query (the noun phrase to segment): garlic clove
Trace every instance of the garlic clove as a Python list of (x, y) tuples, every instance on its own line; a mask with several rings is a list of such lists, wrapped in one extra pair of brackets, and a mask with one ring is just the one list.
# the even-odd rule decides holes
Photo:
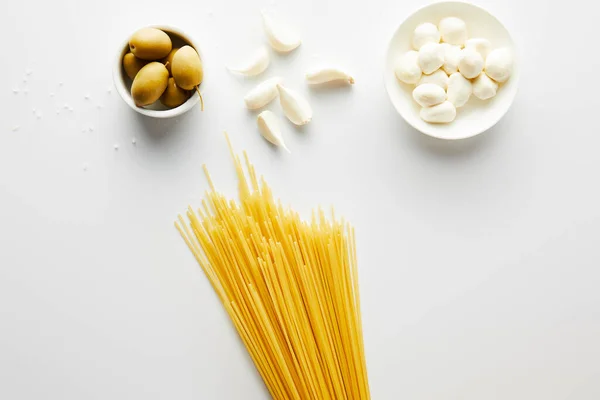
[(354, 78), (347, 73), (340, 69), (336, 68), (323, 68), (311, 71), (306, 74), (306, 79), (308, 83), (314, 85), (337, 81), (344, 81), (350, 84), (355, 84)]
[(282, 84), (277, 84), (277, 89), (279, 92), (281, 106), (287, 118), (293, 123), (297, 125), (304, 125), (311, 121), (312, 117), (312, 109), (306, 100), (296, 92), (281, 85)]
[(278, 77), (274, 77), (266, 80), (259, 84), (254, 88), (245, 96), (244, 100), (247, 108), (253, 110), (258, 109), (263, 107), (269, 103), (276, 98), (278, 94), (277, 85), (282, 82), (282, 78)]
[(253, 54), (252, 57), (238, 67), (232, 67), (228, 68), (231, 72), (238, 73), (245, 76), (255, 76), (260, 74), (266, 70), (269, 65), (270, 61), (268, 50), (265, 46), (263, 46)]
[(266, 110), (258, 114), (257, 121), (259, 129), (262, 136), (268, 141), (276, 146), (280, 146), (285, 149), (289, 153), (291, 153), (285, 144), (282, 137), (279, 122), (276, 115), (272, 111)]
[(263, 22), (265, 31), (270, 44), (274, 50), (285, 53), (289, 52), (300, 46), (301, 42), (299, 36), (296, 32), (280, 21), (276, 21), (264, 12), (262, 12)]

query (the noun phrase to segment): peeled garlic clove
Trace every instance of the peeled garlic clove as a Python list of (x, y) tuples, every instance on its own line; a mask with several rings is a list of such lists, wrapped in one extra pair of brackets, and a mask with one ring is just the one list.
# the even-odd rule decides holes
[(344, 81), (350, 84), (354, 84), (354, 78), (342, 70), (335, 68), (324, 68), (320, 69), (314, 70), (306, 74), (306, 79), (309, 84), (321, 84), (336, 81)]
[(440, 34), (437, 28), (434, 24), (430, 23), (425, 23), (418, 25), (413, 34), (412, 43), (414, 49), (418, 50), (425, 44), (431, 42), (436, 43), (440, 43)]
[(468, 79), (472, 79), (478, 76), (482, 72), (484, 65), (484, 61), (480, 53), (478, 53), (474, 48), (470, 47), (462, 50), (461, 53), (461, 58), (459, 62), (459, 71), (464, 77)]
[(395, 75), (398, 80), (407, 84), (416, 84), (421, 77), (422, 73), (421, 69), (418, 63), (418, 57), (419, 53), (416, 51), (409, 51), (399, 58), (396, 65), (395, 70)]
[(441, 69), (440, 69), (429, 75), (423, 75), (417, 84), (417, 86), (429, 83), (437, 85), (444, 89), (447, 89), (448, 79), (448, 75)]
[(279, 122), (275, 114), (269, 110), (265, 110), (258, 115), (257, 120), (259, 130), (262, 136), (268, 141), (276, 146), (280, 146), (284, 148), (289, 154), (290, 152), (283, 140), (280, 127)]
[(265, 46), (263, 46), (253, 55), (251, 59), (247, 60), (244, 64), (238, 67), (232, 68), (230, 66), (229, 71), (237, 73), (247, 76), (255, 76), (261, 73), (266, 70), (269, 65), (270, 61), (269, 54)]
[(441, 35), (442, 41), (450, 44), (462, 46), (464, 45), (467, 38), (467, 30), (466, 25), (464, 21), (458, 18), (454, 17), (449, 17), (441, 20), (438, 27)]
[(461, 73), (458, 72), (450, 75), (448, 82), (447, 97), (449, 102), (451, 102), (456, 108), (461, 107), (466, 104), (470, 97), (472, 93), (472, 85), (470, 81), (464, 77)]
[(461, 54), (461, 50), (460, 46), (453, 45), (446, 43), (441, 44), (444, 50), (444, 63), (442, 69), (449, 75), (458, 71), (458, 65), (460, 60)]
[(436, 105), (441, 103), (445, 101), (447, 97), (445, 90), (439, 86), (431, 83), (427, 83), (422, 85), (418, 86), (414, 89), (412, 94), (413, 98), (420, 106), (424, 107), (428, 107)]
[(275, 77), (266, 80), (259, 84), (246, 95), (244, 99), (247, 108), (253, 110), (261, 108), (269, 103), (276, 98), (278, 94), (277, 85), (283, 81), (280, 77)]
[(418, 55), (418, 62), (421, 69), (423, 73), (428, 74), (432, 73), (441, 67), (444, 63), (444, 48), (440, 44), (436, 43), (427, 43), (420, 48)]
[(474, 38), (468, 39), (465, 43), (465, 48), (472, 48), (480, 54), (484, 60), (484, 62), (491, 50), (491, 44), (489, 40), (482, 38)]
[(456, 115), (456, 108), (450, 101), (446, 101), (442, 103), (431, 107), (425, 107), (421, 109), (420, 113), (420, 117), (425, 121), (431, 123), (447, 123), (451, 122), (455, 119)]
[(277, 89), (279, 92), (281, 106), (287, 118), (293, 123), (297, 125), (304, 125), (311, 121), (312, 117), (312, 109), (307, 101), (296, 92), (281, 85), (282, 84), (277, 84)]
[(508, 48), (501, 48), (491, 51), (487, 56), (485, 66), (485, 71), (488, 76), (497, 82), (503, 82), (507, 81), (512, 73), (513, 65), (513, 54)]
[(477, 78), (472, 81), (472, 87), (473, 95), (482, 100), (486, 100), (495, 96), (498, 88), (498, 84), (488, 77), (485, 73), (481, 73)]
[(275, 51), (286, 53), (291, 51), (300, 46), (301, 42), (298, 34), (280, 21), (276, 21), (274, 20), (264, 12), (262, 12), (263, 22), (265, 31), (270, 44)]

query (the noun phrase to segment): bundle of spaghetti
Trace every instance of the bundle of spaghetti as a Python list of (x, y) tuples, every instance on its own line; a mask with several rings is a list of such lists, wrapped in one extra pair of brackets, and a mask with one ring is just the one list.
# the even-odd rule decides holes
[(248, 182), (239, 156), (235, 155), (229, 142), (239, 181), (240, 205), (217, 192), (205, 165), (204, 170), (210, 186), (199, 210), (188, 207), (186, 220), (180, 215), (175, 224), (218, 295), (273, 399), (315, 400), (334, 399), (370, 399), (363, 341), (354, 229), (332, 214), (329, 220), (321, 209), (313, 213), (311, 221), (303, 221), (296, 212), (275, 201), (271, 190), (262, 177), (258, 179), (253, 166), (244, 151), (245, 162), (249, 177)]

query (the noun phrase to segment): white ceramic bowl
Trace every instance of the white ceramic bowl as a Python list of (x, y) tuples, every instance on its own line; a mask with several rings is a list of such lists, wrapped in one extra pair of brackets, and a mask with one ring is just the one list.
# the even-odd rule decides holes
[[(129, 50), (129, 38), (124, 44), (120, 46), (113, 67), (113, 80), (117, 91), (126, 104), (138, 113), (151, 117), (158, 118), (169, 118), (179, 116), (188, 111), (198, 104), (199, 96), (196, 92), (184, 103), (177, 107), (169, 109), (164, 106), (158, 101), (149, 106), (143, 107), (136, 106), (131, 96), (130, 90), (132, 81), (126, 74), (122, 66), (122, 61), (123, 57)], [(174, 47), (180, 47), (187, 44), (193, 47), (198, 53), (202, 61), (202, 55), (198, 46), (188, 35), (174, 27), (166, 26), (151, 26), (160, 29), (166, 32), (171, 38)]]
[[(398, 28), (391, 39), (387, 52), (384, 77), (386, 89), (394, 106), (402, 117), (412, 126), (419, 131), (433, 137), (450, 140), (467, 138), (480, 134), (493, 126), (503, 117), (510, 107), (516, 95), (519, 79), (519, 63), (517, 50), (509, 33), (503, 25), (487, 11), (477, 6), (462, 2), (440, 2), (423, 7), (408, 17)], [(415, 85), (407, 85), (397, 80), (394, 73), (394, 68), (398, 58), (411, 49), (411, 42), (414, 29), (421, 23), (430, 22), (437, 25), (442, 18), (451, 16), (457, 17), (464, 20), (467, 26), (469, 38), (481, 37), (490, 40), (493, 48), (508, 47), (512, 49), (515, 57), (513, 73), (509, 80), (500, 86), (495, 97), (486, 101), (482, 101), (473, 96), (465, 106), (458, 108), (456, 118), (451, 124), (433, 124), (423, 121), (419, 116), (420, 106), (412, 99), (412, 91)]]

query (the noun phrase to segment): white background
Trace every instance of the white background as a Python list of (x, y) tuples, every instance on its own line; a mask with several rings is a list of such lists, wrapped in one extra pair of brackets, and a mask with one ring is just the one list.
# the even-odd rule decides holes
[[(598, 80), (597, 13), (589, 1), (479, 1), (508, 27), (519, 46), (523, 62), (520, 91), (512, 108), (496, 127), (474, 139), (450, 143), (427, 138), (406, 125), (387, 100), (382, 75), (386, 43), (402, 19), (425, 2), (376, 0), (360, 3), (341, 0), (274, 1), (100, 1), (58, 0), (13, 3), (0, 14), (2, 57), (0, 89), (0, 397), (4, 399), (266, 399), (268, 395), (214, 294), (171, 222), (190, 203), (197, 204), (206, 186), (200, 166), (207, 163), (219, 188), (234, 197), (236, 184), (222, 131), (228, 130), (237, 149), (245, 149), (280, 197), (305, 215), (316, 205), (333, 205), (356, 226), (367, 360), (373, 399), (448, 400), (596, 400), (600, 398), (600, 145)], [(205, 113), (195, 110), (175, 121), (156, 121), (139, 116), (123, 104), (112, 87), (111, 66), (118, 46), (137, 28), (151, 24), (171, 24), (188, 32), (200, 43), (205, 61)], [(243, 109), (242, 95), (257, 82), (230, 75), (223, 66), (244, 58), (264, 42), (259, 9), (274, 9), (302, 31), (303, 45), (288, 57), (275, 57), (266, 77), (279, 74), (308, 97), (315, 111), (313, 122), (301, 130), (284, 123), (291, 156), (271, 148), (257, 133), (254, 114)], [(353, 88), (324, 91), (306, 89), (302, 76), (308, 67), (330, 61), (348, 67), (357, 79)]]

